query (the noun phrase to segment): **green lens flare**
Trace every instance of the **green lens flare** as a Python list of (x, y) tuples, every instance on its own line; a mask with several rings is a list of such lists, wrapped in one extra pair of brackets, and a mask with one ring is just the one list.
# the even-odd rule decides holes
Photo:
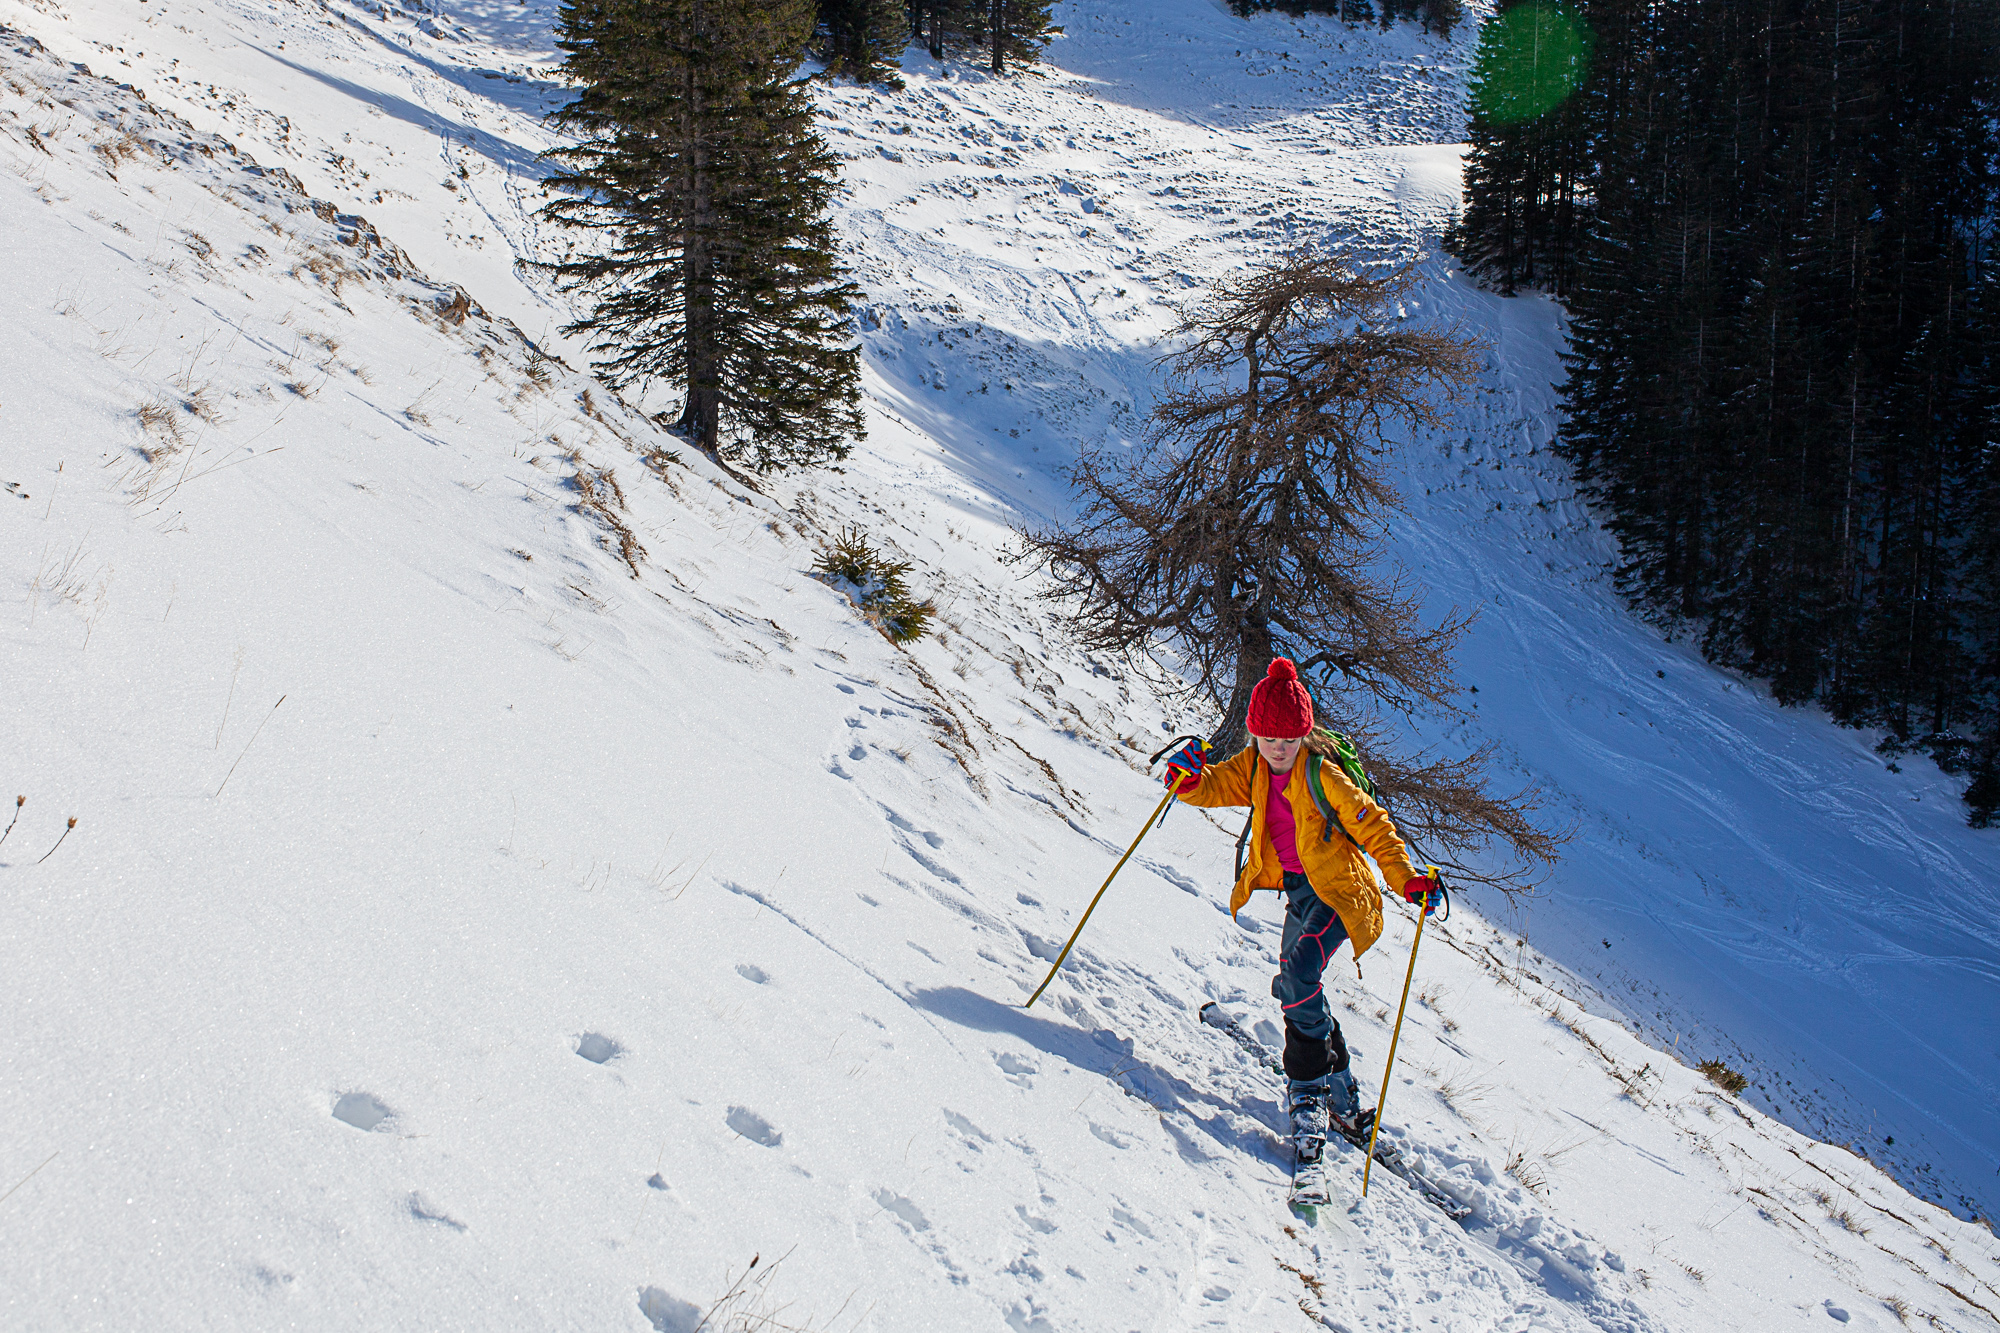
[(1481, 34), (1472, 99), (1475, 112), (1490, 123), (1511, 124), (1532, 120), (1560, 105), (1583, 81), (1588, 69), (1592, 44), (1589, 28), (1579, 14), (1563, 5), (1529, 3), (1515, 6), (1489, 21)]

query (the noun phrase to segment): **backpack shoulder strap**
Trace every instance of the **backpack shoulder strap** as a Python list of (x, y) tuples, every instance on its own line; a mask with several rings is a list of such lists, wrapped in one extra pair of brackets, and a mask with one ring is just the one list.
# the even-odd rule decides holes
[(1324, 791), (1321, 779), (1322, 757), (1316, 753), (1309, 753), (1307, 775), (1310, 792), (1324, 821), (1322, 841), (1330, 841), (1333, 830), (1338, 828), (1351, 844), (1359, 848), (1359, 844), (1341, 821)]

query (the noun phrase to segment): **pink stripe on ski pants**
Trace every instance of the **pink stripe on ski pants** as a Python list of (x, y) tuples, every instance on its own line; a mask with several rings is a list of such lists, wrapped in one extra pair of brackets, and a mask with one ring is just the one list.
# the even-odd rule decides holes
[(1272, 983), (1272, 995), (1280, 1001), (1287, 1023), (1308, 1038), (1326, 1038), (1334, 1028), (1322, 987), (1322, 974), (1332, 956), (1349, 936), (1338, 914), (1318, 897), (1304, 874), (1286, 873), (1285, 887), (1288, 904), (1280, 953), (1280, 968)]

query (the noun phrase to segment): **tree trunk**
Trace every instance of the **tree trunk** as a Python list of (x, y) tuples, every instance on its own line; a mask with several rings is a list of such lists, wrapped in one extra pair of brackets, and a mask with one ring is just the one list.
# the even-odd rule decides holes
[[(1237, 602), (1233, 588), (1220, 595), (1229, 606), (1229, 619), (1235, 621), (1237, 641), (1233, 683), (1221, 723), (1210, 739), (1212, 747), (1230, 753), (1244, 744), (1247, 711), (1252, 688), (1264, 678), (1275, 652), (1274, 640), (1264, 608), (1269, 589), (1267, 582), (1253, 572), (1251, 577), (1258, 577), (1257, 589), (1247, 602)], [(1236, 572), (1230, 582), (1241, 583), (1244, 574)]]
[(990, 35), (991, 39), (991, 71), (997, 75), (1004, 74), (1005, 0), (989, 0)]
[[(690, 203), (682, 257), (683, 301), (687, 356), (687, 383), (683, 412), (677, 427), (688, 442), (712, 458), (718, 456), (720, 391), (714, 285), (714, 258), (709, 245), (716, 222), (701, 99), (702, 89), (693, 60), (684, 64), (684, 142), (689, 143), (683, 187)], [(705, 29), (705, 2), (696, 0), (690, 22), (698, 42)]]

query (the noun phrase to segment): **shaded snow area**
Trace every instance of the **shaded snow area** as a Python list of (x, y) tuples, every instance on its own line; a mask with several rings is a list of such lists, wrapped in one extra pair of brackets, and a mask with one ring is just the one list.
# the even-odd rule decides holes
[[(0, 1327), (695, 1329), (733, 1328), (1079, 1330), (1990, 1329), (2000, 1302), (1995, 1238), (1936, 1204), (1986, 1212), (1995, 1202), (1995, 839), (1964, 829), (1949, 782), (1921, 767), (1890, 774), (1857, 735), (1784, 710), (1633, 621), (1606, 585), (1609, 549), (1548, 452), (1557, 325), (1547, 303), (1477, 294), (1434, 251), (1456, 197), (1459, 87), (1473, 40), (1232, 16), (1206, 0), (1067, 3), (1049, 67), (1013, 82), (910, 57), (907, 90), (827, 89), (828, 135), (847, 160), (841, 222), (863, 285), (871, 436), (847, 466), (747, 490), (572, 366), (563, 303), (534, 272), (540, 114), (558, 101), (547, 6), (0, 0), (0, 680), (0, 792), (25, 794), (0, 869)], [(1463, 659), (1471, 717), (1421, 734), (1451, 747), (1500, 740), (1505, 775), (1548, 783), (1569, 856), (1525, 913), (1474, 897), (1426, 931), (1383, 1133), (1471, 1211), (1461, 1224), (1337, 1148), (1333, 1207), (1292, 1215), (1278, 1080), (1195, 1014), (1210, 999), (1274, 1043), (1272, 902), (1225, 914), (1231, 822), (1181, 808), (1140, 847), (1042, 1003), (1020, 1007), (1158, 794), (1143, 757), (1183, 725), (1127, 667), (1078, 652), (1005, 555), (1010, 525), (1055, 512), (1078, 444), (1137, 439), (1155, 387), (1156, 340), (1191, 294), (1285, 242), (1341, 239), (1427, 275), (1413, 318), (1457, 318), (1490, 340), (1490, 377), (1457, 433), (1406, 447), (1394, 550), (1445, 605), (1483, 609)], [(821, 542), (851, 522), (903, 559), (940, 632), (899, 650), (810, 569)], [(1380, 951), (1328, 974), (1367, 1091), (1376, 1091), (1415, 923), (1394, 909)], [(1716, 1056), (1754, 1078), (1739, 1100), (1690, 1068)]]

